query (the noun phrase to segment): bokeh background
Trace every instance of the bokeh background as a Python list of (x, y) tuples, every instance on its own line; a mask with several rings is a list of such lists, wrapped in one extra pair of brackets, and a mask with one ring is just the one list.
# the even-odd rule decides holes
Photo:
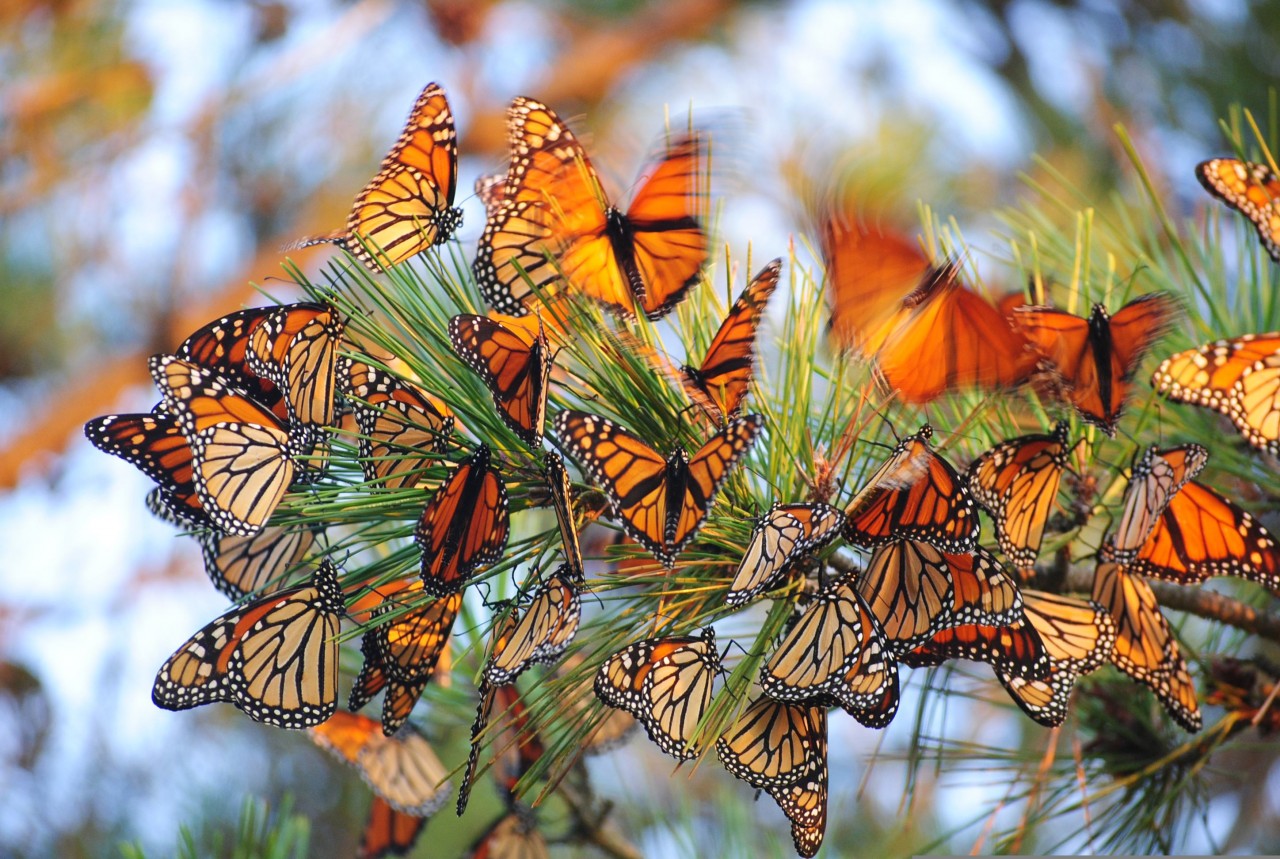
[[(1123, 123), (1176, 216), (1191, 217), (1207, 204), (1190, 171), (1196, 161), (1227, 150), (1217, 121), (1236, 103), (1266, 116), (1280, 75), (1280, 3), (1272, 1), (932, 0), (753, 2), (730, 0), (235, 2), (228, 0), (11, 0), (0, 5), (0, 855), (113, 856), (122, 842), (168, 856), (185, 824), (199, 841), (233, 829), (245, 796), (292, 802), (312, 822), (311, 855), (352, 855), (364, 809), (363, 787), (302, 737), (253, 724), (227, 706), (163, 713), (148, 698), (155, 669), (187, 635), (223, 609), (193, 547), (144, 512), (145, 477), (126, 464), (92, 451), (79, 430), (89, 416), (151, 407), (144, 356), (172, 347), (199, 323), (260, 300), (250, 283), (287, 298), (280, 247), (302, 235), (333, 229), (394, 138), (417, 92), (431, 79), (446, 85), (461, 134), (462, 247), (471, 249), (484, 221), (471, 181), (502, 166), (504, 106), (517, 93), (546, 100), (583, 132), (602, 172), (624, 190), (668, 117), (710, 116), (733, 130), (733, 178), (720, 192), (719, 239), (764, 260), (807, 242), (800, 195), (852, 165), (882, 178), (908, 213), (920, 199), (961, 222), (982, 271), (999, 280), (998, 245), (982, 256), (998, 208), (1016, 200), (1037, 155), (1100, 198), (1126, 170), (1112, 126)], [(1010, 771), (1036, 766), (1045, 733), (1020, 717), (958, 697), (916, 714), (910, 685), (901, 717), (883, 734), (833, 719), (828, 855), (907, 855), (931, 844), (937, 852), (983, 852), (1003, 806)], [(596, 791), (615, 802), (613, 823), (645, 856), (790, 852), (783, 816), (710, 765), (669, 779), (670, 762), (641, 741), (591, 763)], [(1280, 771), (1266, 746), (1214, 759), (1221, 769), (1182, 846), (1189, 852), (1274, 852), (1280, 848)], [(454, 856), (499, 813), (493, 796), (461, 821), (446, 812), (430, 825), (417, 855)], [(970, 767), (929, 763), (939, 747), (1009, 748), (1008, 760)], [(466, 724), (445, 721), (446, 760), (458, 760)], [(1068, 851), (1085, 823), (1078, 818), (1059, 821)], [(330, 250), (294, 254), (304, 266), (317, 266)]]

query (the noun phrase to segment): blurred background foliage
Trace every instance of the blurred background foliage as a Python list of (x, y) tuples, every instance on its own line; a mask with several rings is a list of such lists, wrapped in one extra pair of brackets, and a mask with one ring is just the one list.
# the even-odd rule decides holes
[[(504, 107), (516, 93), (546, 100), (584, 132), (607, 177), (629, 177), (668, 115), (728, 108), (740, 127), (739, 179), (726, 193), (720, 238), (770, 258), (807, 230), (803, 199), (830, 193), (831, 176), (853, 176), (860, 192), (911, 218), (918, 200), (957, 220), (977, 250), (1008, 260), (1010, 247), (989, 240), (998, 209), (1027, 198), (1020, 177), (1048, 178), (1035, 153), (1080, 194), (1070, 208), (1030, 204), (1064, 230), (1083, 199), (1104, 217), (1128, 203), (1108, 195), (1135, 186), (1114, 125), (1123, 123), (1165, 207), (1180, 221), (1211, 206), (1191, 177), (1195, 161), (1228, 150), (1217, 121), (1236, 103), (1267, 117), (1280, 71), (1280, 6), (1273, 0), (1083, 2), (935, 0), (777, 3), (724, 0), (239, 2), (224, 0), (15, 0), (0, 7), (0, 486), (0, 777), (0, 854), (104, 856), (125, 840), (164, 856), (185, 839), (216, 846), (266, 812), (244, 798), (264, 796), (275, 808), (292, 789), (295, 813), (310, 821), (311, 855), (350, 855), (364, 810), (363, 789), (303, 739), (251, 724), (226, 707), (159, 715), (147, 699), (151, 673), (176, 642), (217, 611), (195, 553), (145, 517), (138, 474), (85, 453), (78, 427), (91, 415), (149, 407), (143, 356), (170, 347), (198, 324), (256, 299), (250, 281), (278, 290), (282, 244), (338, 225), (427, 80), (446, 84), (461, 129), (462, 189), (504, 161)], [(1047, 849), (1055, 843), (995, 844), (985, 838), (1005, 799), (1009, 773), (1039, 767), (1045, 732), (1005, 710), (989, 724), (962, 698), (948, 698), (945, 737), (918, 728), (905, 701), (898, 743), (833, 721), (832, 771), (840, 774), (827, 850), (900, 855), (931, 845), (943, 850)], [(669, 762), (637, 744), (595, 771), (598, 790), (615, 801), (620, 825), (646, 855), (726, 852), (755, 845), (755, 812), (707, 766), (667, 790)], [(1168, 828), (1168, 846), (1270, 852), (1280, 849), (1274, 746), (1244, 738), (1214, 758), (1196, 814), (1133, 824)], [(484, 813), (430, 823), (427, 839), (440, 856), (459, 851), (485, 824)], [(919, 761), (969, 742), (987, 755), (963, 770), (917, 769)], [(470, 198), (460, 240), (469, 247), (483, 225), (479, 203)], [(1015, 272), (980, 256), (981, 273), (1012, 286)], [(458, 760), (464, 726), (457, 726), (441, 755)], [(776, 825), (774, 849), (790, 851), (784, 828)], [(296, 259), (314, 265), (326, 252), (305, 251)]]

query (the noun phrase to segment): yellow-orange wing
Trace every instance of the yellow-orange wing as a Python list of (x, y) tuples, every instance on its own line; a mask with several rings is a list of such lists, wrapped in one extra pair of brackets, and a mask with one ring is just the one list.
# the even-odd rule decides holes
[(487, 317), (465, 314), (452, 317), (448, 327), (455, 351), (484, 381), (490, 390), (499, 414), (507, 425), (531, 448), (540, 449), (545, 418), (547, 387), (552, 358), (547, 341), (540, 328), (537, 337), (530, 341), (522, 328), (510, 328)]
[(529, 604), (509, 634), (500, 639), (484, 669), (484, 679), (496, 686), (514, 683), (521, 673), (536, 663), (551, 662), (559, 658), (573, 641), (581, 620), (581, 582), (567, 563), (559, 567), (534, 593)]
[(1223, 414), (1231, 414), (1236, 384), (1255, 363), (1280, 356), (1280, 331), (1260, 334), (1246, 334), (1234, 338), (1219, 340), (1178, 353), (1162, 361), (1152, 378), (1152, 385), (1159, 392), (1175, 402), (1185, 402), (1213, 409)]
[(1111, 616), (1116, 626), (1116, 637), (1110, 660), (1116, 667), (1152, 690), (1173, 719), (1188, 731), (1199, 730), (1202, 723), (1195, 687), (1177, 643), (1150, 587), (1144, 579), (1130, 573), (1112, 558), (1105, 547), (1096, 571), (1092, 596)]
[(435, 458), (431, 455), (445, 453), (454, 424), (454, 417), (447, 404), (418, 386), (364, 362), (340, 357), (336, 366), (340, 387), (353, 401), (354, 418), (361, 437), (358, 442), (362, 469), (368, 481), (377, 481), (388, 488), (412, 487), (419, 483), (424, 468)]
[(1116, 561), (1129, 564), (1147, 542), (1171, 500), (1185, 484), (1199, 473), (1207, 462), (1208, 452), (1203, 446), (1188, 444), (1160, 451), (1155, 445), (1148, 447), (1132, 467), (1120, 519), (1110, 540)]
[(397, 264), (434, 245), (448, 241), (462, 221), (462, 210), (453, 206), (457, 176), (457, 148), (454, 121), (443, 87), (433, 82), (422, 90), (400, 135), (374, 177), (356, 197), (344, 231), (303, 239), (292, 247), (301, 247), (330, 241), (344, 248), (376, 274), (386, 266)]
[(1203, 161), (1194, 168), (1197, 178), (1211, 194), (1246, 216), (1257, 229), (1261, 242), (1273, 260), (1280, 262), (1280, 183), (1268, 166), (1231, 158), (1220, 158)]
[(673, 517), (669, 506), (666, 530), (666, 552), (672, 566), (675, 558), (696, 533), (712, 505), (716, 493), (738, 460), (750, 449), (763, 427), (763, 417), (753, 414), (731, 420), (722, 430), (708, 439), (689, 461), (683, 487), (678, 494), (678, 514)]
[(356, 859), (383, 859), (390, 856), (405, 856), (412, 850), (426, 823), (426, 818), (398, 811), (382, 798), (374, 794), (362, 833)]
[(728, 315), (715, 336), (700, 367), (683, 366), (681, 370), (684, 387), (689, 396), (714, 418), (722, 422), (737, 416), (752, 379), (757, 328), (769, 298), (775, 290), (779, 278), (781, 259), (775, 259), (764, 267), (747, 286), (731, 308)]
[(816, 503), (812, 504), (775, 504), (757, 522), (747, 549), (743, 556), (726, 597), (726, 604), (732, 607), (743, 604), (772, 587), (805, 555), (824, 547), (838, 536), (845, 519), (843, 512), (831, 505)]
[(1045, 527), (1055, 500), (1067, 459), (1068, 424), (1060, 421), (1052, 433), (1026, 435), (1002, 442), (973, 461), (967, 472), (967, 484), (975, 499), (989, 511), (994, 521), (1001, 550), (1010, 561), (1021, 570), (1033, 567), (1039, 551)]

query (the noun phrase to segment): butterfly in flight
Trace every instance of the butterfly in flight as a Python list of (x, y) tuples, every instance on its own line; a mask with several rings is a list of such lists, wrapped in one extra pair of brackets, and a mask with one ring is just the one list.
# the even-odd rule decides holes
[(696, 534), (713, 503), (716, 492), (737, 461), (749, 450), (764, 425), (759, 414), (738, 418), (707, 440), (691, 458), (679, 446), (665, 458), (649, 445), (606, 418), (577, 411), (565, 411), (558, 414), (554, 423), (558, 439), (568, 454), (582, 463), (592, 479), (604, 489), (615, 515), (620, 517), (627, 532), (669, 569), (674, 567), (676, 557)]
[(948, 391), (975, 387), (987, 390), (1010, 389), (1030, 379), (1037, 362), (1026, 341), (1003, 310), (960, 281), (957, 264), (934, 265), (915, 242), (902, 233), (875, 230), (853, 219), (838, 214), (829, 216), (824, 225), (824, 251), (833, 306), (831, 335), (837, 344), (857, 350), (864, 358), (875, 358), (878, 370), (889, 387), (906, 403), (928, 403)]
[(358, 450), (366, 479), (393, 489), (416, 486), (422, 477), (422, 471), (434, 458), (429, 453), (442, 454), (447, 450), (448, 440), (454, 426), (454, 416), (446, 404), (417, 385), (398, 378), (384, 370), (361, 361), (339, 357), (336, 367), (340, 388), (353, 404), (354, 419), (360, 434)]
[(415, 540), (423, 551), (421, 576), (427, 593), (442, 596), (459, 591), (470, 577), (482, 567), (499, 561), (506, 546), (510, 530), (507, 494), (500, 475), (490, 464), (490, 449), (481, 443), (471, 456), (461, 462), (450, 474), (425, 506), (415, 532)]
[(845, 521), (844, 513), (831, 505), (815, 503), (811, 504), (775, 504), (756, 524), (750, 541), (726, 596), (726, 604), (732, 607), (742, 605), (774, 586), (792, 569), (795, 563), (807, 555), (824, 547), (838, 536)]
[(384, 735), (377, 721), (353, 713), (338, 711), (327, 721), (308, 730), (310, 737), (317, 745), (354, 767), (375, 794), (399, 812), (422, 817), (430, 816), (442, 806), (450, 793), (451, 786), (447, 779), (448, 772), (427, 740), (410, 726), (391, 737)]
[(540, 325), (536, 337), (529, 338), (525, 329), (517, 326), (509, 327), (487, 317), (464, 314), (453, 317), (449, 324), (450, 337), (456, 352), (484, 381), (490, 390), (500, 417), (530, 448), (540, 449), (546, 409), (547, 385), (553, 358)]
[(424, 589), (422, 581), (407, 579), (373, 588), (381, 597), (370, 618), (377, 619), (394, 613), (393, 619), (367, 630), (362, 637), (361, 646), (364, 662), (352, 688), (348, 706), (353, 710), (361, 709), (374, 695), (385, 689), (382, 711), (383, 731), (390, 737), (408, 718), (447, 647), (452, 629), (462, 602), (461, 593), (453, 593), (422, 604)]
[(846, 509), (845, 539), (863, 547), (873, 547), (895, 539), (907, 538), (927, 542), (944, 551), (956, 553), (970, 551), (976, 546), (979, 524), (976, 505), (965, 484), (950, 463), (930, 449), (931, 427), (925, 424), (916, 435), (905, 437), (896, 447), (890, 457)]
[(301, 443), (273, 413), (233, 388), (211, 372), (174, 356), (156, 355), (150, 361), (151, 373), (162, 394), (164, 408), (177, 419), (179, 429), (190, 446), (194, 487), (200, 504), (214, 526), (223, 532), (247, 536), (260, 530), (288, 489), (295, 472), (294, 457), (309, 454), (311, 442)]
[(1149, 584), (1140, 576), (1132, 574), (1121, 564), (1116, 562), (1109, 545), (1104, 544), (1095, 575), (1092, 599), (1108, 612), (1116, 625), (1116, 638), (1109, 659), (1117, 668), (1151, 689), (1173, 719), (1186, 730), (1194, 732), (1200, 729), (1202, 722), (1195, 687), (1176, 640)]
[(157, 674), (152, 694), (153, 703), (167, 710), (183, 710), (218, 701), (229, 701), (256, 721), (287, 728), (311, 727), (329, 719), (337, 709), (338, 633), (345, 607), (334, 566), (327, 561), (321, 564), (309, 583), (269, 594), (232, 608), (198, 631), (166, 661)]
[(774, 259), (755, 276), (735, 302), (713, 339), (700, 366), (682, 366), (681, 376), (684, 387), (689, 396), (714, 419), (722, 423), (737, 417), (752, 380), (757, 329), (768, 301), (777, 286), (782, 259)]
[(714, 629), (707, 627), (700, 636), (679, 636), (648, 639), (636, 642), (613, 654), (599, 667), (594, 684), (596, 694), (606, 705), (626, 711), (636, 718), (663, 752), (683, 761), (696, 757), (698, 753), (692, 744), (696, 728), (711, 702), (713, 681), (720, 668), (720, 657), (715, 645)]
[(1088, 319), (1049, 307), (1026, 306), (1015, 309), (1013, 316), (1069, 401), (1084, 420), (1099, 427), (1110, 436), (1115, 437), (1116, 424), (1132, 389), (1132, 380), (1145, 353), (1166, 331), (1174, 320), (1177, 303), (1166, 292), (1139, 296), (1111, 315), (1101, 303), (1094, 304)]
[[(700, 225), (705, 207), (704, 174), (707, 163), (706, 138), (696, 132), (672, 137), (658, 162), (646, 173), (625, 213), (602, 196), (600, 180), (576, 136), (550, 108), (529, 98), (518, 97), (508, 110), (508, 136), (512, 151), (511, 162), (480, 241), (472, 269), (486, 302), (502, 313), (525, 316), (535, 292), (554, 298), (559, 290), (593, 299), (620, 316), (635, 317), (637, 308), (651, 319), (660, 318), (676, 305), (699, 280), (708, 255), (707, 238)], [(496, 184), (487, 192), (496, 199)]]
[(1001, 551), (1020, 570), (1032, 569), (1038, 555), (1046, 524), (1056, 499), (1062, 475), (1067, 463), (1068, 423), (1059, 421), (1052, 433), (1024, 435), (1002, 442), (980, 456), (971, 463), (966, 475), (967, 485), (974, 497), (992, 515)]
[(1195, 167), (1196, 177), (1209, 193), (1246, 216), (1256, 229), (1262, 244), (1273, 260), (1280, 262), (1280, 181), (1268, 166), (1232, 158), (1219, 158), (1203, 161)]
[(381, 273), (385, 267), (403, 262), (430, 247), (448, 241), (462, 222), (462, 210), (453, 206), (457, 179), (457, 143), (453, 117), (443, 87), (431, 82), (421, 92), (400, 135), (373, 178), (356, 197), (344, 231), (302, 239), (288, 248), (295, 249), (322, 243), (334, 243), (346, 250), (374, 273)]
[(754, 787), (768, 792), (792, 821), (793, 842), (802, 856), (814, 856), (824, 839), (826, 822), (827, 762), (827, 715), (825, 706), (785, 703), (763, 695), (753, 700), (733, 724), (717, 739), (716, 748), (719, 758), (730, 773)]

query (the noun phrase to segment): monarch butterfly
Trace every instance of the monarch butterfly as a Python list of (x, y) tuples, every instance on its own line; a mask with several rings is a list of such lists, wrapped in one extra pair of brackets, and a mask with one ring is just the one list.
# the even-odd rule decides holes
[(565, 411), (556, 416), (555, 427), (560, 441), (570, 455), (579, 460), (608, 496), (614, 515), (620, 516), (628, 534), (649, 550), (666, 568), (673, 568), (677, 555), (695, 535), (712, 504), (716, 491), (738, 459), (750, 448), (764, 425), (759, 414), (738, 418), (707, 440), (691, 459), (679, 446), (665, 459), (637, 437), (605, 418), (576, 411)]
[[(464, 769), (456, 806), (457, 815), (462, 817), (469, 802), (469, 798), (479, 760), (482, 736), (485, 732), (492, 714), (497, 689), (482, 672), (477, 688), (479, 702), (477, 706), (476, 716), (471, 729), (468, 759)], [(510, 613), (495, 622), (490, 631), (487, 651), (490, 658), (506, 645), (515, 629), (517, 624), (514, 614)]]
[(1017, 676), (1025, 679), (1042, 680), (1049, 676), (1052, 669), (1044, 646), (1034, 626), (1023, 617), (1016, 622), (1002, 626), (967, 624), (950, 627), (934, 634), (929, 641), (899, 657), (901, 662), (912, 667), (934, 666), (951, 659), (962, 659), (987, 662), (1003, 674)]
[(467, 859), (549, 859), (548, 847), (545, 839), (539, 831), (530, 811), (517, 805), (481, 835), (479, 839), (471, 846), (466, 854)]
[(1114, 646), (1116, 630), (1110, 615), (1097, 603), (1030, 590), (1023, 591), (1025, 616), (1038, 633), (1052, 668), (1045, 679), (1028, 679), (996, 669), (997, 677), (1021, 709), (1035, 721), (1047, 727), (1056, 727), (1065, 720), (1071, 693), (1077, 676), (1092, 672), (1106, 663)]
[(375, 589), (383, 594), (382, 602), (373, 612), (374, 619), (395, 612), (395, 618), (363, 633), (361, 645), (364, 660), (362, 668), (353, 686), (348, 707), (353, 710), (361, 709), (372, 697), (385, 688), (382, 715), (383, 731), (388, 736), (394, 734), (410, 715), (449, 641), (450, 634), (461, 605), (461, 593), (446, 595), (424, 605), (413, 605), (425, 589), (421, 581), (406, 580)]
[(361, 361), (340, 356), (336, 366), (339, 385), (347, 396), (355, 400), (354, 417), (360, 434), (359, 447), (362, 468), (367, 480), (392, 488), (416, 486), (421, 478), (421, 471), (433, 458), (419, 451), (429, 450), (439, 454), (445, 452), (454, 424), (454, 417), (445, 403), (417, 386)]
[(846, 509), (845, 539), (861, 546), (873, 547), (900, 537), (925, 541), (944, 551), (956, 553), (971, 551), (976, 545), (979, 523), (976, 508), (968, 489), (950, 464), (930, 449), (931, 427), (925, 424), (918, 433), (902, 440), (862, 493)]
[(950, 617), (950, 608), (953, 601), (953, 589), (950, 572), (941, 551), (926, 543), (907, 540), (896, 540), (876, 548), (865, 570), (857, 579), (857, 590), (872, 614), (879, 622), (884, 633), (886, 649), (892, 653), (904, 652), (924, 642), (935, 632), (943, 628)]
[(1256, 362), (1245, 370), (1233, 386), (1229, 417), (1251, 446), (1275, 454), (1280, 452), (1280, 356), (1272, 354)]
[(780, 273), (781, 259), (775, 259), (766, 265), (751, 281), (736, 300), (712, 341), (700, 366), (682, 366), (681, 371), (684, 388), (693, 400), (715, 419), (724, 422), (738, 416), (752, 379), (757, 329), (767, 303), (777, 285)]
[(825, 546), (838, 536), (845, 520), (843, 512), (827, 504), (776, 504), (756, 523), (751, 539), (726, 596), (726, 604), (734, 608), (745, 603), (774, 586), (800, 558)]
[(526, 669), (536, 663), (551, 662), (559, 658), (572, 642), (581, 620), (580, 580), (568, 564), (563, 564), (536, 590), (529, 605), (509, 635), (498, 644), (484, 670), (485, 678), (495, 685), (511, 684)]
[(702, 187), (705, 139), (696, 133), (675, 137), (641, 184), (625, 214), (602, 196), (600, 180), (575, 136), (549, 107), (523, 96), (514, 100), (508, 112), (508, 134), (513, 156), (501, 190), (502, 199), (488, 219), (472, 268), (485, 301), (502, 313), (525, 315), (532, 291), (553, 295), (557, 288), (594, 299), (621, 316), (634, 317), (637, 305), (652, 320), (665, 315), (698, 281), (708, 255), (707, 239), (699, 220), (705, 197)]
[(400, 263), (434, 245), (448, 241), (462, 222), (462, 210), (453, 206), (456, 188), (457, 150), (454, 121), (443, 87), (431, 82), (421, 92), (401, 134), (381, 164), (379, 172), (356, 197), (344, 231), (304, 238), (289, 247), (300, 248), (327, 242), (335, 243), (351, 254), (374, 273), (382, 273), (384, 266)]
[(944, 555), (952, 579), (954, 601), (950, 609), (950, 623), (954, 625), (975, 624), (985, 626), (998, 626), (1016, 623), (1023, 615), (1023, 604), (1020, 590), (993, 555), (983, 547), (979, 546), (971, 553)]
[(490, 449), (482, 443), (472, 455), (460, 463), (425, 506), (415, 533), (415, 539), (423, 551), (421, 576), (427, 592), (438, 597), (460, 590), (470, 576), (481, 567), (498, 562), (505, 549), (509, 533), (509, 520), (506, 490), (497, 471), (490, 467)]
[(597, 672), (594, 687), (597, 697), (607, 705), (628, 712), (643, 725), (650, 738), (664, 752), (684, 761), (699, 754), (692, 745), (695, 729), (711, 701), (713, 680), (720, 669), (720, 658), (716, 647), (713, 627), (706, 627), (700, 636), (681, 636), (647, 639), (631, 644), (609, 657)]
[(1280, 551), (1273, 536), (1251, 514), (1208, 487), (1195, 481), (1188, 481), (1172, 498), (1158, 519), (1154, 529), (1128, 568), (1131, 573), (1186, 584), (1201, 582), (1212, 576), (1230, 575), (1258, 582), (1274, 592), (1280, 592)]
[(1275, 202), (1280, 199), (1280, 182), (1266, 165), (1230, 158), (1218, 158), (1202, 162), (1195, 167), (1196, 177), (1207, 191), (1244, 215), (1253, 223), (1264, 247), (1273, 260), (1280, 262), (1280, 207)]
[(203, 326), (181, 343), (175, 352), (178, 357), (215, 373), (259, 403), (272, 410), (275, 415), (283, 421), (289, 420), (290, 416), (283, 392), (271, 380), (258, 375), (250, 366), (248, 353), (251, 335), (266, 319), (278, 310), (280, 306), (266, 306), (236, 311)]
[[(879, 727), (889, 722), (897, 708), (897, 672), (895, 663), (887, 659), (884, 634), (870, 609), (854, 587), (851, 577), (846, 576), (820, 591), (762, 668), (759, 680), (763, 691), (774, 699), (792, 702), (833, 700), (863, 722), (864, 715)], [(893, 690), (890, 713), (883, 713), (880, 709), (888, 690)]]
[(1084, 420), (1099, 427), (1114, 438), (1116, 425), (1130, 392), (1132, 379), (1145, 353), (1172, 323), (1177, 304), (1167, 293), (1154, 293), (1136, 298), (1112, 315), (1099, 303), (1094, 304), (1088, 320), (1047, 306), (1021, 307), (1014, 310), (1014, 319), (1063, 387), (1067, 398)]
[(1161, 451), (1155, 446), (1150, 446), (1134, 464), (1125, 493), (1123, 510), (1112, 540), (1115, 561), (1122, 563), (1129, 563), (1144, 546), (1171, 500), (1185, 484), (1199, 473), (1207, 462), (1208, 451), (1200, 445), (1188, 444)]
[(448, 772), (426, 739), (411, 727), (403, 729), (394, 737), (384, 736), (376, 721), (356, 714), (338, 711), (328, 721), (309, 729), (309, 735), (317, 745), (355, 767), (373, 792), (397, 811), (423, 817), (429, 816), (440, 808), (449, 795), (451, 786), (446, 777)]
[(876, 354), (876, 366), (887, 384), (905, 403), (922, 404), (931, 402), (950, 390), (977, 388), (988, 390), (1009, 389), (1029, 381), (1038, 362), (1025, 337), (1005, 314), (986, 298), (960, 282), (955, 266), (946, 266), (943, 276), (928, 279), (920, 290), (902, 303), (910, 313), (894, 322)]
[[(481, 706), (486, 710), (484, 724), (489, 725), (487, 736), (493, 757), (489, 760), (500, 789), (507, 801), (512, 801), (518, 781), (545, 755), (545, 745), (532, 723), (528, 709), (514, 684), (491, 686), (482, 697)], [(468, 782), (465, 792), (460, 792), (458, 803), (459, 815), (466, 809), (469, 784), (478, 762), (480, 737), (478, 733), (472, 737), (472, 756), (476, 762), (470, 761), (465, 772)]]
[(521, 327), (509, 327), (486, 317), (463, 314), (452, 318), (449, 325), (450, 337), (456, 352), (484, 381), (491, 392), (500, 417), (531, 448), (540, 448), (545, 417), (547, 386), (552, 360), (546, 338), (540, 327), (536, 337), (529, 339)]
[(374, 795), (362, 834), (356, 859), (382, 859), (389, 856), (405, 856), (413, 849), (426, 823), (425, 817), (406, 814), (396, 810), (382, 798)]
[(585, 576), (584, 565), (572, 503), (572, 491), (568, 475), (561, 457), (554, 452), (548, 451), (544, 457), (544, 476), (548, 485), (560, 532), (566, 560), (571, 576), (581, 583)]
[(202, 506), (214, 526), (225, 532), (247, 536), (261, 529), (287, 490), (294, 475), (293, 455), (299, 452), (296, 441), (272, 413), (233, 389), (208, 371), (173, 356), (159, 355), (150, 358), (150, 371), (162, 393), (165, 408), (175, 416), (192, 452), (194, 485)]
[(1207, 407), (1226, 415), (1232, 414), (1236, 384), (1245, 372), (1258, 362), (1270, 359), (1280, 353), (1280, 331), (1260, 334), (1245, 334), (1234, 338), (1217, 340), (1199, 347), (1182, 351), (1162, 361), (1152, 377), (1152, 387), (1172, 400)]
[(1150, 587), (1144, 579), (1128, 572), (1122, 564), (1116, 562), (1108, 546), (1104, 546), (1095, 575), (1092, 598), (1106, 609), (1116, 624), (1116, 640), (1109, 659), (1117, 668), (1150, 688), (1173, 719), (1188, 731), (1198, 731), (1202, 724), (1195, 688), (1177, 643)]
[(827, 750), (827, 715), (824, 707), (783, 703), (762, 695), (753, 701), (736, 721), (716, 742), (717, 754), (729, 772), (754, 787), (767, 790), (792, 821), (793, 840), (800, 855), (812, 856), (821, 845), (825, 832), (826, 764)]
[(304, 303), (283, 306), (276, 309), (250, 331), (246, 360), (248, 366), (255, 374), (272, 382), (283, 393), (292, 428), (305, 427), (313, 432), (334, 422), (334, 397), (337, 380), (335, 372), (336, 351), (346, 322), (330, 305)]
[(166, 508), (171, 508), (174, 516), (196, 527), (211, 526), (211, 520), (205, 513), (195, 490), (195, 477), (192, 466), (193, 454), (176, 417), (162, 410), (151, 413), (108, 415), (92, 419), (84, 425), (85, 437), (98, 449), (120, 458), (133, 465), (158, 484)]
[(218, 590), (234, 601), (253, 593), (278, 590), (286, 573), (299, 566), (315, 542), (315, 533), (308, 527), (267, 526), (253, 536), (223, 535), (213, 530), (199, 537), (206, 572)]
[(160, 668), (152, 692), (153, 703), (167, 710), (182, 710), (217, 701), (229, 701), (256, 721), (287, 728), (311, 727), (327, 720), (336, 710), (338, 669), (338, 632), (344, 605), (334, 565), (326, 561), (319, 567), (309, 583), (267, 595), (228, 610), (191, 637)]
[(830, 212), (821, 224), (822, 252), (828, 280), (828, 297), (831, 310), (830, 337), (839, 348), (856, 350), (865, 359), (872, 359), (887, 337), (910, 312), (906, 300), (909, 295), (923, 294), (936, 281), (950, 277), (949, 267), (934, 267), (912, 237), (898, 231), (873, 229), (855, 218)]
[(980, 456), (971, 463), (966, 474), (967, 485), (974, 497), (992, 515), (1001, 551), (1021, 571), (1034, 567), (1050, 512), (1056, 499), (1062, 475), (1067, 463), (1068, 424), (1060, 421), (1051, 434), (1029, 434), (1002, 442)]

